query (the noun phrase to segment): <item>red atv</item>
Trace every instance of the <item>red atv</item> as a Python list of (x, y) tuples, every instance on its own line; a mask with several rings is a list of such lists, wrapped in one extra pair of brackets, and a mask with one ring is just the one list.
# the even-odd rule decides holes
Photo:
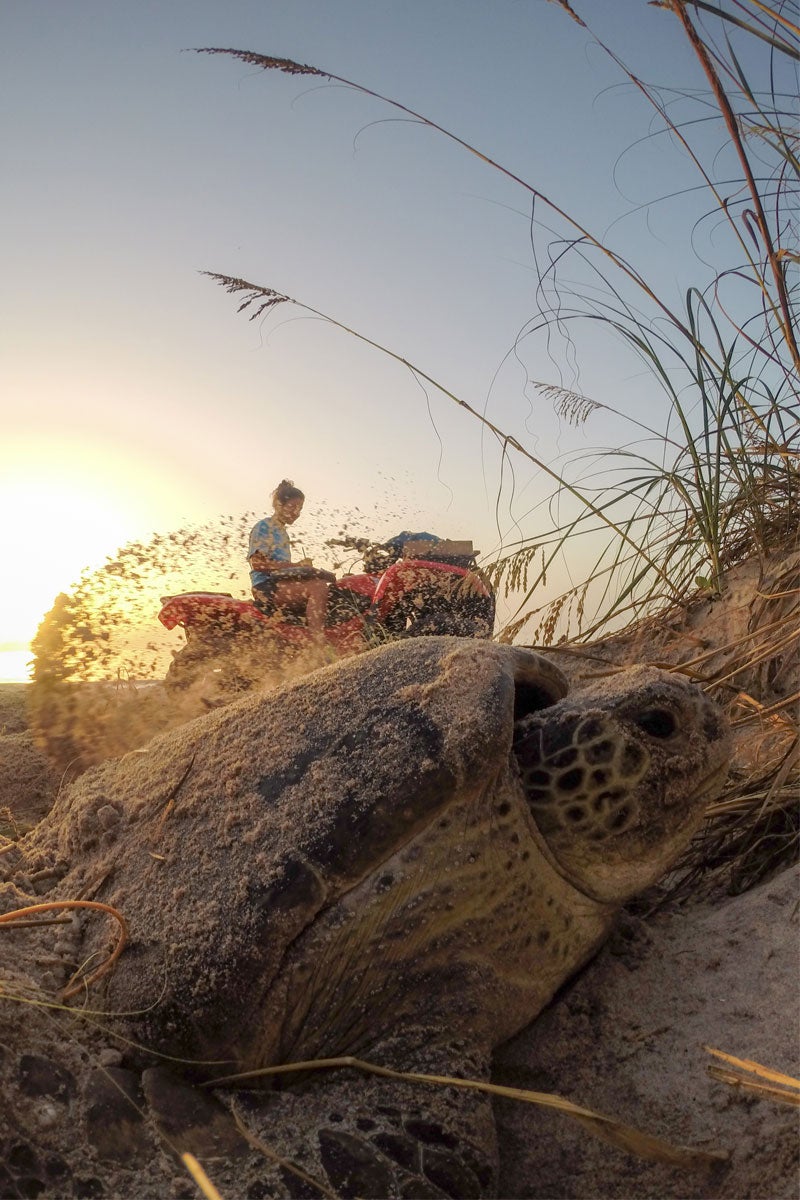
[[(402, 535), (385, 544), (375, 544), (353, 539), (328, 542), (360, 553), (365, 573), (337, 576), (312, 567), (285, 568), (280, 577), (299, 580), (324, 579), (329, 585), (325, 638), (330, 659), (355, 654), (392, 639), (445, 633), (463, 637), (491, 637), (495, 612), (493, 591), (478, 570), (471, 541), (442, 541), (427, 535), (425, 540), (404, 540)], [(302, 614), (270, 610), (268, 606), (234, 598), (230, 593), (193, 592), (163, 598), (158, 620), (168, 629), (183, 627), (188, 642), (175, 654), (164, 681), (170, 690), (180, 691), (211, 682), (223, 694), (245, 690), (261, 679), (283, 673), (312, 646)]]

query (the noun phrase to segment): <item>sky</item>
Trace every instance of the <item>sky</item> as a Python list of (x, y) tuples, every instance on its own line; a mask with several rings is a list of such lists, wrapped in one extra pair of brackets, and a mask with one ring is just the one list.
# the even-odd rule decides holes
[[(339, 321), (419, 367), (549, 462), (575, 446), (622, 442), (631, 432), (608, 415), (592, 429), (566, 430), (528, 383), (531, 378), (567, 386), (657, 421), (662, 397), (613, 337), (588, 326), (577, 341), (577, 358), (558, 338), (514, 344), (537, 308), (529, 194), (468, 153), (374, 99), (323, 80), (257, 70), (225, 56), (197, 55), (192, 47), (235, 47), (312, 64), (399, 100), (467, 140), (620, 245), (672, 298), (693, 280), (687, 199), (640, 209), (688, 179), (675, 148), (654, 132), (653, 114), (585, 31), (548, 0), (73, 0), (3, 0), (0, 4), (0, 246), (0, 451), (1, 559), (0, 650), (20, 656), (56, 593), (127, 541), (225, 513), (266, 512), (274, 485), (289, 476), (306, 491), (309, 527), (389, 536), (405, 526), (471, 539), (486, 556), (538, 531), (547, 479), (523, 458), (509, 465), (475, 419), (381, 352), (288, 304), (253, 323), (202, 271), (216, 271), (265, 284)], [(674, 17), (639, 0), (574, 5), (640, 76), (679, 87), (703, 84)]]

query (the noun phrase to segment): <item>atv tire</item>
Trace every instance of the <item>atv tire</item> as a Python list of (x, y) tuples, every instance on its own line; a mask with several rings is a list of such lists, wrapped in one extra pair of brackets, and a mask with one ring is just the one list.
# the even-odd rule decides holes
[(424, 636), (446, 635), (467, 638), (491, 638), (493, 631), (495, 606), (492, 597), (475, 597), (464, 603), (454, 606), (450, 605), (424, 610), (418, 615), (412, 616), (406, 629), (399, 634), (405, 638)]
[(186, 692), (200, 683), (213, 669), (213, 665), (217, 658), (216, 654), (206, 647), (195, 647), (187, 645), (173, 657), (165, 676), (164, 685), (167, 691), (174, 694)]

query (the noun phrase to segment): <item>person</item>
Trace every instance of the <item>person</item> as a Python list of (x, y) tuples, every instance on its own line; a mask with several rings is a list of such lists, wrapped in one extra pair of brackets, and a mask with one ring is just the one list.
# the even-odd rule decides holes
[(290, 578), (288, 574), (282, 579), (281, 574), (293, 567), (312, 567), (311, 559), (303, 559), (297, 564), (292, 564), (291, 549), (287, 528), (297, 520), (304, 505), (304, 493), (289, 480), (283, 479), (272, 494), (273, 515), (257, 521), (250, 533), (248, 553), (252, 592), (257, 603), (269, 609), (304, 609), (308, 631), (315, 641), (322, 641), (327, 603), (328, 584), (322, 579)]

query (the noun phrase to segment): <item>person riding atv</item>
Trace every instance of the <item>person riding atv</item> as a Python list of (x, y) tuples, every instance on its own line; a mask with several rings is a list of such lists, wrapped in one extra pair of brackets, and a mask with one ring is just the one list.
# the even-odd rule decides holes
[(291, 480), (283, 479), (272, 493), (273, 514), (258, 521), (250, 532), (248, 554), (252, 593), (258, 606), (267, 612), (296, 611), (304, 613), (309, 635), (315, 641), (322, 641), (328, 595), (328, 584), (322, 572), (314, 572), (311, 559), (303, 559), (297, 564), (292, 564), (290, 540), (285, 528), (297, 520), (303, 507), (305, 495)]
[[(496, 601), (489, 581), (482, 576), (471, 541), (441, 540), (429, 533), (409, 535), (408, 530), (380, 545), (361, 538), (332, 539), (326, 544), (359, 552), (364, 565), (363, 573), (336, 576), (308, 565), (292, 565), (286, 528), (300, 513), (299, 497), (282, 498), (276, 488), (275, 517), (256, 524), (251, 539), (250, 559), (255, 601), (235, 598), (231, 593), (198, 591), (163, 597), (158, 619), (166, 629), (182, 628), (187, 644), (176, 652), (165, 676), (165, 687), (174, 693), (208, 685), (218, 701), (223, 694), (232, 696), (267, 678), (274, 680), (295, 667), (312, 645), (324, 650), (323, 661), (361, 653), (388, 640), (442, 634), (465, 638), (491, 638)], [(322, 581), (327, 597), (321, 643), (313, 641), (306, 617), (311, 583)]]

